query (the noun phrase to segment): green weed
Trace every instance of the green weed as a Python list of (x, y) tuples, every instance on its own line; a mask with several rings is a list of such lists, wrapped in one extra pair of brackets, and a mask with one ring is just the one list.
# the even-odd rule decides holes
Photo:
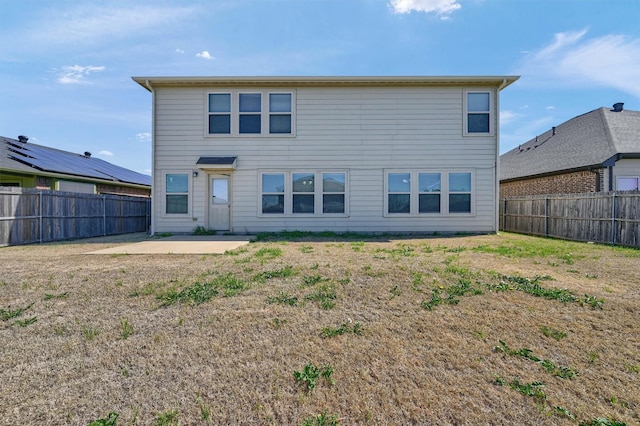
[(121, 326), (121, 336), (123, 340), (125, 340), (131, 335), (135, 332), (133, 328), (128, 322), (126, 318), (121, 318), (120, 322)]
[(82, 333), (86, 340), (90, 341), (92, 340), (99, 335), (99, 330), (95, 328), (88, 326), (83, 325), (81, 328)]
[(45, 294), (44, 300), (60, 299), (65, 298), (68, 296), (69, 292), (63, 292), (65, 293), (57, 294), (58, 295), (50, 294)]
[(106, 418), (102, 418), (95, 420), (88, 424), (88, 426), (115, 426), (119, 414), (115, 412), (110, 412)]
[(172, 289), (165, 293), (157, 296), (157, 299), (162, 300), (162, 306), (168, 306), (175, 303), (190, 303), (201, 304), (220, 294), (226, 297), (231, 297), (237, 295), (251, 286), (230, 273), (229, 274), (217, 276), (205, 282), (197, 282), (180, 290)]
[(566, 333), (551, 327), (543, 326), (541, 328), (542, 333), (547, 337), (550, 337), (559, 340), (566, 337), (567, 335)]
[(575, 416), (567, 409), (563, 407), (557, 406), (554, 407), (554, 412), (557, 414), (570, 419), (573, 420), (575, 420)]
[(302, 246), (300, 249), (301, 252), (306, 254), (308, 253), (312, 253), (313, 251), (313, 247), (311, 246)]
[(192, 233), (194, 235), (216, 235), (216, 231), (211, 229), (207, 229), (202, 226), (198, 225), (200, 226), (195, 227)]
[(153, 424), (155, 426), (166, 426), (175, 425), (175, 426), (179, 425), (178, 410), (169, 410), (162, 413), (158, 413), (154, 419)]
[(283, 278), (291, 276), (297, 274), (292, 266), (285, 266), (285, 267), (278, 269), (270, 271), (264, 271), (253, 276), (251, 280), (263, 283), (267, 280), (274, 278)]
[(598, 417), (588, 422), (581, 422), (580, 421), (579, 426), (626, 426), (626, 423), (602, 417)]
[(357, 322), (353, 326), (347, 325), (349, 324), (343, 323), (337, 327), (324, 327), (321, 333), (322, 337), (328, 338), (348, 333), (352, 333), (358, 335), (362, 333), (361, 323)]
[(28, 318), (24, 320), (17, 320), (13, 323), (16, 325), (20, 327), (25, 327), (34, 323), (37, 322), (37, 318), (35, 315), (34, 317)]
[(604, 300), (585, 294), (582, 299), (567, 289), (549, 288), (541, 286), (538, 282), (542, 280), (548, 280), (553, 278), (546, 276), (544, 277), (536, 276), (532, 279), (518, 276), (511, 276), (501, 275), (501, 285), (539, 297), (551, 300), (557, 300), (564, 303), (569, 303), (574, 302), (582, 305), (586, 304), (595, 309), (603, 309)]
[(280, 248), (276, 247), (264, 247), (255, 252), (255, 257), (256, 257), (262, 260), (271, 260), (276, 258), (282, 255), (282, 251)]
[(428, 310), (433, 310), (437, 305), (444, 304), (454, 305), (459, 303), (460, 301), (459, 297), (467, 295), (467, 294), (476, 295), (482, 294), (482, 290), (473, 287), (468, 280), (461, 279), (458, 283), (447, 287), (446, 289), (442, 286), (432, 289), (432, 295), (431, 300), (421, 302), (422, 307)]
[(21, 315), (25, 311), (31, 308), (35, 302), (33, 302), (27, 306), (23, 308), (18, 308), (14, 310), (8, 309), (9, 310), (1, 309), (0, 310), (0, 318), (2, 321), (6, 321), (10, 319), (15, 318)]
[(321, 282), (329, 281), (329, 279), (327, 278), (323, 278), (323, 277), (319, 275), (315, 275), (313, 276), (304, 276), (302, 280), (304, 286), (306, 287), (313, 286)]
[(314, 292), (310, 294), (305, 297), (306, 300), (315, 301), (319, 302), (321, 308), (326, 310), (331, 309), (335, 306), (334, 300), (337, 299), (337, 295), (332, 285), (327, 284), (323, 284)]
[(313, 416), (305, 418), (301, 424), (301, 426), (338, 426), (339, 422), (337, 415), (332, 414), (328, 414), (325, 410), (323, 413)]
[(411, 246), (411, 245), (399, 243), (394, 248), (386, 249), (387, 248), (381, 249), (377, 249), (376, 252), (379, 253), (385, 253), (390, 255), (393, 257), (409, 257), (414, 255), (415, 247)]
[(307, 363), (302, 371), (294, 371), (294, 376), (297, 381), (302, 383), (306, 386), (308, 391), (312, 391), (316, 387), (317, 383), (320, 378), (325, 378), (329, 383), (333, 385), (335, 383), (332, 377), (333, 372), (333, 368), (329, 365), (322, 367), (316, 367), (311, 363)]
[(286, 291), (282, 291), (276, 296), (269, 296), (267, 299), (267, 303), (272, 304), (283, 304), (291, 306), (296, 306), (298, 302), (298, 298), (294, 296), (290, 296)]
[(569, 367), (556, 365), (553, 361), (539, 358), (533, 354), (531, 350), (527, 348), (523, 348), (516, 350), (511, 349), (504, 341), (500, 340), (498, 345), (493, 348), (494, 351), (502, 352), (511, 356), (518, 356), (532, 361), (539, 364), (544, 370), (553, 375), (560, 378), (572, 378), (580, 374), (574, 369)]

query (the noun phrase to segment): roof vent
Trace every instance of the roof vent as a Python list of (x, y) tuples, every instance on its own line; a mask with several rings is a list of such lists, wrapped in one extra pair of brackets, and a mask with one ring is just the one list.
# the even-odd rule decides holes
[(28, 137), (23, 135), (19, 135), (18, 137), (18, 141), (22, 143), (27, 143), (28, 139), (29, 139)]
[(557, 131), (556, 132), (556, 128), (554, 125), (552, 128), (552, 135), (556, 135)]
[(92, 154), (90, 153), (92, 152), (85, 151), (84, 154), (85, 157), (90, 158)]
[(624, 103), (620, 102), (613, 104), (613, 108), (611, 111), (615, 112), (619, 112), (623, 111), (623, 107)]

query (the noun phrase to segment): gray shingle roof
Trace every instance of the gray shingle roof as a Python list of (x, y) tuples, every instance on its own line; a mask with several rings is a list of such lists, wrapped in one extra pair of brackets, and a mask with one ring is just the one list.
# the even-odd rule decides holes
[(0, 169), (33, 174), (38, 174), (38, 171), (103, 180), (114, 183), (118, 182), (151, 186), (151, 177), (110, 163), (100, 159), (47, 147), (29, 142), (25, 142), (5, 137), (0, 137)]
[(600, 166), (618, 154), (640, 154), (640, 111), (625, 110), (618, 112), (603, 107), (571, 119), (557, 126), (554, 131), (550, 130), (500, 156), (500, 180), (508, 180)]

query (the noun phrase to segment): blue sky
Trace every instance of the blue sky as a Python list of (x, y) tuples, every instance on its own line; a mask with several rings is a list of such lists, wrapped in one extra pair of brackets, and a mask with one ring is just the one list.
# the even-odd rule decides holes
[(640, 0), (185, 0), (72, 1), (64, 0), (0, 0), (0, 136), (28, 135), (32, 142), (78, 153), (89, 151), (96, 157), (149, 175), (151, 163), (151, 95), (131, 80), (131, 76), (320, 75), (521, 75), (520, 80), (501, 92), (501, 153), (571, 118), (600, 107), (623, 101), (626, 109), (640, 110)]

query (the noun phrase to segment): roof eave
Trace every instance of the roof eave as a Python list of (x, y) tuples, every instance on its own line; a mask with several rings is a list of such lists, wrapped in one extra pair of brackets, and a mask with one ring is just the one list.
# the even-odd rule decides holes
[(495, 86), (502, 89), (516, 81), (520, 76), (509, 76), (321, 76), (224, 76), (177, 76), (173, 77), (165, 76), (131, 77), (134, 81), (149, 91), (155, 86), (205, 86), (209, 87), (220, 86), (258, 86), (265, 87), (276, 86), (280, 87), (285, 86), (310, 87), (314, 86), (341, 87), (390, 86), (458, 86), (462, 85), (475, 86)]

